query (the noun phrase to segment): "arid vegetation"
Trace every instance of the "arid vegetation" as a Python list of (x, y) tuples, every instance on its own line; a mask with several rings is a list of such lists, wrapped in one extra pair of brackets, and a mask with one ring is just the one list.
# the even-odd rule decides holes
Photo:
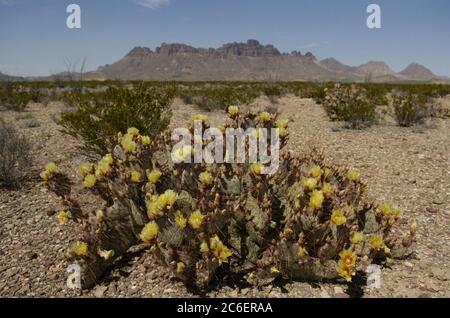
[[(240, 279), (243, 284), (260, 287), (282, 280), (349, 282), (360, 276), (371, 263), (390, 265), (393, 259), (406, 258), (414, 254), (417, 225), (397, 208), (402, 202), (387, 203), (384, 198), (374, 201), (367, 196), (367, 184), (360, 175), (364, 172), (337, 164), (315, 151), (304, 154), (294, 154), (286, 149), (282, 152), (280, 169), (273, 175), (262, 175), (260, 164), (174, 165), (169, 158), (171, 146), (169, 124), (172, 114), (171, 104), (178, 99), (206, 114), (222, 113), (224, 128), (277, 127), (283, 131), (282, 146), (287, 146), (290, 136), (288, 126), (291, 118), (280, 118), (277, 109), (283, 108), (282, 99), (288, 95), (308, 99), (319, 108), (323, 108), (330, 121), (344, 122), (342, 127), (354, 129), (374, 128), (390, 115), (398, 129), (424, 123), (429, 118), (447, 118), (448, 113), (436, 100), (450, 94), (450, 85), (432, 84), (372, 84), (284, 82), (104, 82), (86, 81), (81, 85), (75, 82), (13, 82), (0, 86), (0, 106), (9, 111), (17, 111), (15, 118), (26, 129), (39, 129), (40, 122), (27, 112), (31, 103), (41, 103), (44, 108), (51, 101), (63, 102), (64, 108), (53, 119), (64, 134), (78, 141), (78, 154), (86, 161), (79, 166), (78, 176), (74, 177), (72, 171), (65, 171), (65, 161), (48, 162), (41, 176), (46, 186), (61, 199), (62, 209), (56, 216), (59, 223), (78, 227), (78, 237), (65, 242), (64, 260), (68, 262), (77, 261), (83, 266), (83, 287), (90, 288), (134, 246), (141, 244), (181, 281), (200, 290), (209, 290), (215, 281), (227, 275)], [(28, 172), (29, 142), (4, 120), (0, 120), (0, 182), (8, 187), (17, 187)], [(241, 110), (262, 96), (267, 97), (269, 114)], [(201, 116), (204, 128), (210, 127), (206, 116)]]

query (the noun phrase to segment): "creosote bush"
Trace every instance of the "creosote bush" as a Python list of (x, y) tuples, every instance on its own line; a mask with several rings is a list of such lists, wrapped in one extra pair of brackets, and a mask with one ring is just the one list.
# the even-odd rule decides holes
[(332, 120), (339, 120), (348, 122), (352, 128), (362, 128), (370, 125), (374, 123), (376, 115), (375, 108), (375, 104), (368, 98), (367, 91), (363, 88), (353, 85), (348, 87), (340, 84), (335, 84), (334, 88), (329, 89), (327, 88), (324, 89), (326, 95), (323, 101), (323, 105), (327, 113)]
[(399, 126), (408, 127), (421, 122), (427, 117), (431, 116), (431, 108), (427, 104), (427, 96), (415, 94), (407, 93), (405, 94), (394, 94), (392, 97), (392, 102), (396, 119)]
[(18, 187), (25, 176), (30, 164), (30, 158), (29, 154), (30, 146), (25, 137), (20, 135), (12, 125), (7, 123), (2, 119), (0, 117), (0, 185), (11, 188)]
[(146, 86), (142, 84), (132, 89), (110, 87), (104, 92), (76, 96), (77, 107), (74, 112), (63, 113), (58, 123), (63, 127), (66, 133), (81, 139), (83, 143), (83, 150), (88, 153), (104, 155), (119, 132), (125, 133), (130, 126), (138, 128), (140, 132), (152, 138), (168, 126), (170, 119), (170, 112), (169, 107), (174, 95), (174, 91), (172, 87), (161, 89)]
[[(416, 225), (402, 235), (396, 235), (390, 230), (400, 217), (400, 209), (385, 202), (377, 204), (364, 197), (368, 187), (361, 179), (359, 171), (330, 165), (317, 151), (307, 155), (297, 155), (283, 149), (288, 139), (288, 120), (278, 119), (274, 113), (240, 113), (237, 106), (228, 109), (230, 118), (221, 128), (279, 128), (282, 147), (279, 170), (271, 174), (262, 174), (265, 167), (262, 163), (189, 164), (182, 161), (191, 155), (194, 147), (187, 145), (175, 152), (175, 164), (171, 158), (172, 142), (168, 130), (150, 139), (141, 134), (139, 129), (129, 128), (125, 134), (119, 133), (103, 158), (97, 162), (84, 164), (80, 168), (80, 179), (85, 189), (102, 199), (103, 205), (91, 211), (83, 211), (73, 192), (73, 181), (54, 164), (49, 164), (41, 175), (47, 187), (60, 197), (67, 208), (57, 217), (60, 222), (80, 222), (85, 234), (70, 245), (66, 256), (68, 260), (78, 262), (82, 269), (82, 287), (92, 287), (105, 270), (132, 245), (142, 243), (147, 245), (149, 251), (187, 285), (206, 288), (214, 281), (220, 268), (227, 272), (240, 273), (250, 284), (261, 285), (268, 284), (278, 277), (306, 280), (341, 279), (350, 282), (358, 271), (362, 271), (372, 262), (389, 262), (390, 258), (405, 257), (411, 252)], [(193, 117), (201, 121), (204, 129), (209, 127), (206, 115)], [(193, 133), (192, 123), (188, 128)]]
[(0, 106), (3, 106), (10, 110), (20, 112), (24, 111), (29, 102), (33, 101), (33, 95), (28, 92), (25, 88), (18, 83), (6, 82), (8, 83), (3, 83), (0, 87)]

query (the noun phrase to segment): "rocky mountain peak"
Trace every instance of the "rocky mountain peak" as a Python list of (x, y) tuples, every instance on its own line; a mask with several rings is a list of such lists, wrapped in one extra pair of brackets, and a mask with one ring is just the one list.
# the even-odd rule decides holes
[(240, 42), (236, 42), (224, 44), (223, 46), (216, 50), (218, 54), (223, 56), (232, 55), (238, 56), (261, 57), (273, 57), (281, 55), (280, 51), (270, 44), (266, 45), (261, 45), (259, 41), (253, 39), (249, 39), (246, 43)]

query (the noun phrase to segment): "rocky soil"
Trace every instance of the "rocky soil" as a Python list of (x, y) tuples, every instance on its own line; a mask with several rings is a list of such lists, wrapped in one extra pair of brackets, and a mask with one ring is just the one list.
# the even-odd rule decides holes
[[(382, 269), (381, 289), (368, 289), (363, 281), (351, 285), (331, 283), (282, 282), (258, 289), (235, 282), (231, 278), (218, 282), (215, 288), (202, 295), (189, 290), (162, 267), (140, 246), (135, 247), (107, 273), (94, 289), (81, 292), (68, 289), (66, 285), (67, 265), (62, 256), (69, 242), (76, 237), (77, 229), (72, 225), (58, 225), (55, 214), (61, 207), (57, 198), (43, 187), (37, 175), (47, 161), (57, 161), (64, 169), (75, 173), (76, 167), (85, 160), (76, 151), (77, 141), (61, 133), (53, 120), (64, 108), (60, 103), (52, 103), (45, 107), (39, 104), (30, 105), (25, 119), (10, 111), (0, 112), (0, 117), (15, 124), (31, 141), (33, 148), (33, 160), (29, 168), (29, 179), (21, 189), (15, 191), (0, 189), (0, 297), (9, 297), (246, 297), (450, 297), (450, 119), (433, 119), (426, 127), (404, 128), (393, 125), (388, 119), (370, 128), (358, 131), (345, 129), (342, 124), (330, 122), (322, 108), (309, 99), (302, 99), (289, 96), (280, 99), (277, 107), (282, 117), (291, 119), (289, 148), (296, 152), (307, 151), (312, 146), (322, 150), (330, 161), (339, 164), (358, 168), (369, 185), (369, 195), (374, 198), (394, 202), (402, 208), (404, 217), (399, 230), (404, 229), (415, 219), (418, 224), (416, 253), (409, 259), (394, 262), (391, 267)], [(176, 100), (173, 106), (174, 114), (172, 126), (177, 126), (190, 118), (191, 114), (199, 111), (193, 107)], [(220, 123), (225, 114), (213, 111), (209, 115), (213, 125)], [(260, 98), (250, 107), (262, 109), (269, 105), (268, 99)], [(33, 117), (35, 125), (28, 124)]]

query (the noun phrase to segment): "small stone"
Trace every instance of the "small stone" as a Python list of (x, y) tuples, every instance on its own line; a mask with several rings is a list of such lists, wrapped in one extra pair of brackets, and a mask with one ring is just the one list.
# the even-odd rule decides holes
[(404, 265), (409, 268), (413, 268), (415, 266), (413, 264), (407, 261), (403, 263), (405, 264)]
[(435, 214), (436, 213), (438, 213), (438, 209), (436, 208), (431, 207), (427, 207), (426, 210), (427, 212)]
[(98, 298), (102, 298), (104, 294), (107, 289), (107, 287), (105, 286), (100, 286), (96, 287), (96, 288), (93, 293), (94, 295), (94, 297)]
[(24, 255), (30, 260), (32, 260), (37, 258), (38, 256), (38, 254), (34, 252), (30, 251), (31, 252), (28, 252)]
[(321, 289), (320, 296), (322, 298), (331, 298), (331, 297), (328, 292), (324, 289)]
[(236, 290), (232, 290), (229, 294), (229, 297), (232, 298), (237, 298), (238, 296), (238, 290), (234, 289)]
[(117, 292), (117, 288), (115, 284), (113, 283), (112, 283), (108, 286), (108, 290), (111, 294), (115, 294)]
[(438, 198), (434, 198), (432, 201), (432, 203), (436, 205), (440, 205), (444, 204), (444, 201), (442, 199)]
[(249, 293), (250, 289), (248, 288), (243, 288), (245, 289), (241, 289), (241, 294), (243, 295), (247, 295)]
[(337, 294), (343, 294), (344, 292), (343, 288), (338, 286), (335, 286), (334, 289), (334, 293)]
[(51, 209), (52, 210), (48, 210), (46, 213), (48, 217), (49, 216), (50, 217), (55, 215), (56, 213), (56, 211)]

